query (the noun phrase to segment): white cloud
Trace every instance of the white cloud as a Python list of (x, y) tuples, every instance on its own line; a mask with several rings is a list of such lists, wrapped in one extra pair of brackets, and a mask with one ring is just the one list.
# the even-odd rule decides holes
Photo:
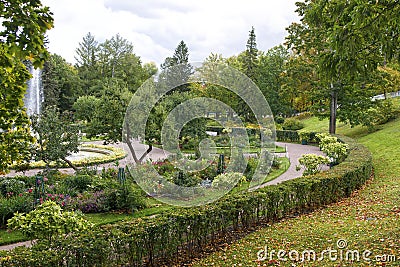
[(85, 34), (90, 31), (100, 42), (118, 33), (133, 43), (135, 52), (144, 62), (153, 61), (158, 64), (162, 63), (167, 56), (171, 56), (178, 43), (183, 39), (188, 46), (191, 61), (201, 61), (212, 52), (222, 54), (226, 57), (239, 53), (244, 50), (251, 26), (255, 26), (258, 48), (262, 50), (266, 50), (283, 42), (286, 34), (285, 29), (292, 21), (298, 20), (295, 11), (295, 0), (268, 1), (256, 0), (239, 1), (211, 0), (195, 1), (173, 0), (149, 0), (145, 1), (113, 0), (43, 0), (43, 4), (49, 6), (54, 15), (55, 27), (48, 32), (49, 40), (49, 50), (62, 56), (70, 62), (74, 62), (75, 50)]

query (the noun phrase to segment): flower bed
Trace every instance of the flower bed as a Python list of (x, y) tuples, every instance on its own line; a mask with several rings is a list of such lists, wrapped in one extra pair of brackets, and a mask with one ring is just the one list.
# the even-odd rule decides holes
[[(102, 155), (86, 159), (72, 160), (72, 164), (73, 164), (77, 167), (85, 166), (89, 166), (106, 163), (111, 162), (125, 158), (127, 154), (123, 149), (111, 146), (100, 145), (92, 144), (82, 144), (80, 147), (81, 152), (82, 151), (94, 152)], [(29, 164), (29, 168), (32, 169), (44, 168), (46, 164), (42, 161), (37, 162), (32, 162)], [(51, 168), (52, 167), (56, 166), (56, 163), (50, 163)], [(60, 167), (69, 167), (65, 164)]]

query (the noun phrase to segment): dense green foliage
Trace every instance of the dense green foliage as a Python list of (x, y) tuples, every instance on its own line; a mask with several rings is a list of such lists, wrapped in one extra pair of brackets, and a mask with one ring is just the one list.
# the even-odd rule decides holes
[(71, 154), (78, 151), (78, 147), (80, 142), (79, 128), (75, 125), (73, 125), (69, 114), (59, 114), (58, 110), (54, 107), (49, 107), (39, 115), (32, 116), (32, 131), (37, 135), (37, 140), (33, 149), (32, 152), (36, 161), (44, 161), (48, 168), (50, 163), (64, 161), (71, 167), (75, 169), (77, 168), (66, 158)]
[(318, 173), (322, 170), (322, 165), (326, 165), (330, 162), (328, 158), (326, 156), (311, 154), (303, 154), (299, 159), (299, 166), (295, 166), (298, 171), (302, 168), (304, 168), (303, 176), (312, 175)]
[(44, 95), (44, 100), (43, 107), (44, 109), (48, 107), (55, 106), (62, 112), (72, 110), (72, 106), (79, 94), (82, 94), (81, 83), (79, 78), (77, 69), (72, 66), (62, 57), (56, 54), (51, 54), (47, 61), (45, 62), (42, 73), (42, 83)]
[[(302, 62), (315, 64), (314, 72), (318, 78), (310, 77), (302, 80), (307, 83), (318, 82), (318, 87), (312, 86), (308, 93), (314, 93), (314, 109), (317, 115), (323, 117), (330, 116), (330, 133), (335, 133), (337, 116), (343, 121), (349, 121), (352, 125), (363, 124), (362, 118), (367, 117), (365, 111), (377, 104), (371, 101), (370, 97), (374, 95), (382, 81), (377, 68), (379, 65), (384, 66), (392, 60), (399, 60), (399, 4), (395, 1), (348, 1), (344, 0), (334, 1), (317, 0), (317, 1), (306, 0), (296, 4), (298, 7), (297, 12), (302, 18), (300, 23), (292, 23), (288, 30), (287, 44), (295, 50), (302, 60)], [(300, 64), (297, 67), (303, 67), (308, 65)], [(356, 116), (360, 113), (364, 115)]]
[(84, 231), (93, 226), (75, 212), (67, 211), (62, 211), (61, 207), (52, 201), (46, 201), (34, 210), (26, 214), (22, 213), (16, 213), (14, 217), (8, 220), (8, 228), (20, 230), (27, 237), (31, 239), (44, 239), (50, 241), (55, 238), (71, 232), (79, 232)]

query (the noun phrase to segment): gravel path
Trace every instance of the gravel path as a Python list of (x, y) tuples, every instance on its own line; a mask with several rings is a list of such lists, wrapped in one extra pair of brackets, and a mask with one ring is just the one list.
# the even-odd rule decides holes
[[(280, 156), (284, 156), (289, 157), (290, 161), (290, 166), (287, 171), (280, 176), (273, 180), (260, 186), (259, 188), (264, 187), (269, 185), (273, 185), (292, 179), (302, 176), (302, 171), (297, 171), (295, 167), (299, 164), (298, 160), (302, 154), (306, 154), (310, 153), (314, 154), (323, 155), (323, 152), (320, 151), (318, 147), (313, 146), (296, 144), (288, 143), (276, 142), (276, 145), (284, 147), (286, 146), (287, 150), (287, 153), (280, 153)], [(147, 157), (156, 160), (161, 159), (167, 157), (166, 153), (162, 150), (157, 148), (153, 148), (153, 151)], [(31, 246), (30, 240), (25, 242), (21, 242), (8, 245), (0, 246), (0, 250), (11, 250), (19, 246)], [(134, 142), (134, 146), (138, 153), (139, 158), (147, 148), (147, 146), (143, 145), (138, 142)], [(115, 163), (99, 164), (99, 168), (115, 167)], [(125, 166), (131, 160), (128, 155), (128, 157), (120, 161), (120, 166)], [(41, 170), (30, 170), (25, 173), (27, 175), (34, 175)], [(61, 169), (59, 170), (65, 173), (74, 173), (73, 169), (69, 169)], [(122, 143), (114, 144), (114, 145), (123, 148), (127, 151), (129, 150)], [(19, 173), (12, 172), (6, 176), (14, 176)], [(102, 142), (90, 142), (97, 144), (102, 144)], [(328, 170), (328, 167), (324, 168)]]
[(31, 241), (23, 241), (25, 242), (20, 242), (7, 245), (0, 246), (0, 251), (8, 251), (12, 250), (17, 247), (25, 246), (27, 247), (31, 247), (32, 244)]

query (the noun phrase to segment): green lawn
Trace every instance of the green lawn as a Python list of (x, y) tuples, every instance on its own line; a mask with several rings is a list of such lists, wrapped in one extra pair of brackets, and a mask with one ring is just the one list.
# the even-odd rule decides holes
[[(367, 146), (372, 152), (374, 156), (375, 178), (356, 194), (352, 197), (309, 214), (303, 215), (296, 218), (284, 220), (255, 232), (215, 253), (196, 262), (191, 266), (335, 266), (400, 266), (400, 260), (400, 119), (384, 125), (379, 131), (368, 134), (365, 128), (357, 127), (352, 129), (347, 126), (339, 125), (339, 132), (344, 133), (357, 138), (359, 142)], [(324, 254), (324, 260), (320, 261), (306, 260), (305, 262), (291, 261), (288, 255), (283, 256), (287, 261), (278, 261), (277, 254), (279, 250), (283, 250), (287, 253), (291, 251), (291, 259), (297, 259), (296, 253), (300, 253), (299, 260), (304, 250), (314, 250), (317, 254), (317, 258), (322, 258), (321, 253), (327, 249), (338, 250), (331, 256)], [(319, 131), (328, 125), (313, 118), (306, 121), (307, 129)], [(266, 247), (271, 260), (258, 261), (257, 253), (262, 258)], [(345, 248), (339, 249), (336, 243), (342, 239), (348, 244)], [(354, 262), (350, 261), (355, 250), (360, 253), (360, 261), (355, 255)], [(370, 261), (363, 260), (362, 253), (365, 253)], [(386, 264), (378, 260), (386, 256)]]
[[(350, 137), (357, 138), (368, 135), (369, 133), (367, 128), (362, 126), (356, 126), (352, 128), (350, 125), (343, 123), (338, 122), (337, 125), (337, 134), (345, 135)], [(329, 121), (328, 119), (320, 120), (316, 117), (312, 117), (307, 119), (302, 120), (305, 126), (302, 130), (304, 131), (317, 132), (328, 132), (329, 130)], [(376, 126), (376, 130), (379, 130), (383, 128), (382, 124), (381, 126)]]
[[(281, 164), (278, 169), (271, 169), (271, 171), (265, 178), (263, 182), (264, 183), (266, 183), (275, 179), (287, 171), (287, 170), (290, 166), (290, 161), (288, 158), (284, 157), (282, 157), (281, 159), (280, 157)], [(247, 190), (249, 189), (250, 182), (246, 182), (237, 187), (233, 188), (231, 192), (229, 192), (233, 194), (240, 191)]]

